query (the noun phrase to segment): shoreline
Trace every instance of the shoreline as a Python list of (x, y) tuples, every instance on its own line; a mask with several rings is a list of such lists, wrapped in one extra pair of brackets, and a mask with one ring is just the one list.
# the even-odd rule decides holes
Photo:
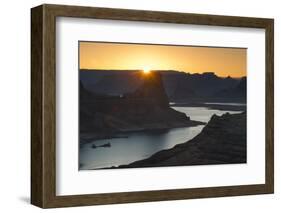
[(241, 105), (229, 105), (227, 102), (223, 103), (203, 103), (197, 102), (199, 103), (193, 102), (195, 103), (190, 102), (192, 103), (174, 103), (170, 104), (170, 107), (205, 107), (209, 109), (217, 110), (232, 111), (246, 111), (247, 109), (247, 105), (245, 103), (241, 103)]
[[(228, 164), (247, 163), (246, 146), (246, 134), (245, 129), (240, 126), (246, 127), (246, 111), (238, 114), (232, 114), (226, 113), (221, 116), (214, 115), (200, 133), (192, 139), (183, 143), (175, 145), (173, 148), (162, 150), (155, 153), (149, 157), (141, 160), (136, 161), (126, 165), (120, 165), (115, 167), (101, 168), (102, 169), (136, 168), (153, 167), (178, 166), (207, 165)], [(239, 137), (236, 137), (238, 133)]]
[[(192, 127), (203, 125), (205, 125), (208, 123), (204, 122), (192, 120), (188, 121), (188, 124), (183, 125), (179, 125), (172, 127), (163, 127), (147, 128), (143, 128), (128, 130), (121, 131), (114, 133), (99, 134), (95, 136), (93, 136), (93, 135), (86, 138), (81, 138), (79, 135), (80, 141), (80, 145), (84, 145), (85, 144), (94, 142), (98, 140), (110, 139), (119, 138), (127, 138), (129, 137), (127, 134), (142, 132), (147, 132), (168, 131), (171, 129), (179, 128)], [(91, 135), (91, 133), (85, 133), (83, 134), (87, 134)], [(82, 143), (81, 139), (84, 140)]]
[[(153, 154), (149, 157), (132, 162), (128, 164), (121, 164), (116, 166), (87, 169), (86, 170), (118, 169), (134, 168), (155, 167), (178, 166), (188, 166), (228, 164), (247, 163), (246, 151), (246, 133), (244, 128), (246, 124), (246, 111), (238, 114), (225, 113), (221, 116), (213, 115), (210, 120), (195, 137), (182, 143), (178, 144), (171, 148), (161, 150)], [(202, 153), (198, 150), (210, 149), (210, 151), (203, 151), (206, 158), (202, 158)], [(185, 153), (183, 159), (182, 153)], [(237, 139), (237, 134), (240, 135)], [(174, 162), (176, 158), (176, 162)]]
[[(140, 132), (167, 131), (174, 128), (180, 128), (197, 126), (202, 125), (206, 125), (207, 123), (205, 122), (190, 120), (193, 124), (181, 125), (176, 125), (172, 127), (156, 127), (152, 128), (150, 127), (144, 128), (146, 127), (140, 128), (133, 128), (128, 130), (122, 130), (118, 132), (107, 133), (94, 135), (95, 134), (89, 133), (81, 133), (87, 135), (91, 135), (93, 136), (82, 138), (80, 138), (80, 145), (82, 145), (100, 140), (106, 139), (123, 138), (128, 138), (128, 134)], [(227, 105), (228, 103), (226, 102), (218, 104), (214, 103), (175, 103), (168, 105), (171, 107), (205, 107), (212, 110), (233, 111), (246, 111), (247, 107), (244, 103), (241, 103), (241, 105)]]

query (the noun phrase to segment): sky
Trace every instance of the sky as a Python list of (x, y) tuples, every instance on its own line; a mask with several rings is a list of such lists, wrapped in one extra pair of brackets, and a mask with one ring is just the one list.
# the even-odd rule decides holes
[(189, 46), (156, 45), (140, 44), (114, 43), (92, 42), (79, 42), (79, 47), (80, 69), (97, 69), (140, 70), (174, 70), (192, 73), (214, 72), (217, 75), (223, 77), (229, 76), (234, 77), (239, 77), (246, 76), (247, 63), (247, 49), (243, 48), (231, 48), (211, 47)]

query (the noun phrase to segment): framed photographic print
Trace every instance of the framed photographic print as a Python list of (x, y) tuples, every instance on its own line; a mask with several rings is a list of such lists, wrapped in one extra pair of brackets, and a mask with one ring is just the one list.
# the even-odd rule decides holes
[(273, 88), (274, 74), (274, 26), (273, 19), (192, 14), (58, 5), (42, 5), (31, 9), (31, 61), (32, 91), (31, 192), (31, 203), (42, 208), (170, 200), (274, 193), (274, 154), (273, 150), (274, 112)]

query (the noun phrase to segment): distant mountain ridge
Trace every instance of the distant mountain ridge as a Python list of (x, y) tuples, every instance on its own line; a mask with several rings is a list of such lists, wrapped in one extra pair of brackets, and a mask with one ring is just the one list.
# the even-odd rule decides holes
[[(158, 70), (153, 72), (157, 72), (161, 73), (164, 87), (167, 95), (170, 102), (215, 102), (246, 102), (246, 76), (240, 79), (228, 77), (224, 78), (216, 76), (214, 72), (208, 72), (200, 74), (197, 73), (193, 74), (172, 70)], [(133, 92), (144, 82), (140, 70), (80, 70), (80, 79), (86, 89), (92, 92), (101, 94), (112, 95), (121, 95)]]

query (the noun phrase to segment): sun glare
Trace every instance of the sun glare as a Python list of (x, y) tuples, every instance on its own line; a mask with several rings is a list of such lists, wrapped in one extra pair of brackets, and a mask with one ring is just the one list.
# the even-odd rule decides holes
[(144, 74), (149, 74), (150, 72), (150, 68), (148, 67), (144, 67), (143, 70)]

